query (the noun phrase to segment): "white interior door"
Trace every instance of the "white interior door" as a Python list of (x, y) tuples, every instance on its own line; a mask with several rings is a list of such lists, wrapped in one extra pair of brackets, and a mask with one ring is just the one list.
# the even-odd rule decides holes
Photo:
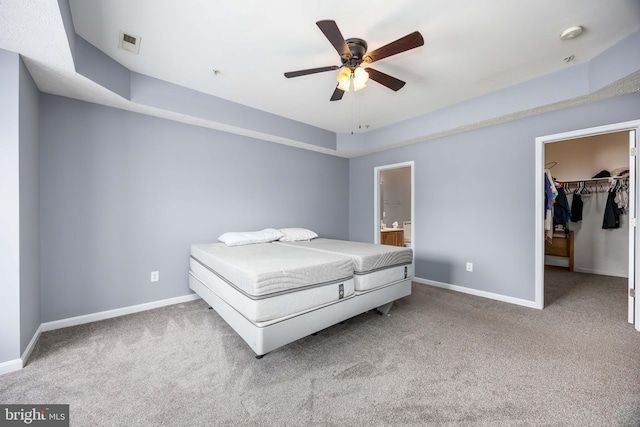
[(628, 323), (635, 324), (636, 329), (640, 330), (640, 321), (636, 323), (636, 310), (638, 305), (635, 300), (640, 300), (640, 298), (634, 298), (635, 289), (636, 261), (636, 229), (637, 231), (636, 180), (637, 153), (636, 130), (629, 130), (629, 137), (630, 156), (629, 163), (629, 233), (629, 259), (628, 288)]

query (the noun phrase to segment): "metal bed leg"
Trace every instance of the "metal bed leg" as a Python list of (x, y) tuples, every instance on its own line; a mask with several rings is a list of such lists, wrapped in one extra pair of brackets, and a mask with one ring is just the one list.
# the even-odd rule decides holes
[(376, 310), (378, 311), (380, 315), (389, 315), (389, 313), (393, 304), (393, 301), (379, 307), (378, 306)]

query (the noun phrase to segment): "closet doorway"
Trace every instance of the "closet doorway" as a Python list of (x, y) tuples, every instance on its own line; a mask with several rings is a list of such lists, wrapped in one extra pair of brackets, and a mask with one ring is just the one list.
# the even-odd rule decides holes
[(414, 161), (377, 167), (374, 171), (374, 244), (388, 244), (415, 248), (414, 199)]
[[(536, 285), (536, 307), (541, 308), (561, 297), (563, 292), (587, 292), (589, 282), (598, 293), (616, 289), (627, 292), (626, 307), (620, 306), (620, 297), (614, 311), (626, 311), (628, 321), (640, 331), (640, 298), (634, 298), (637, 266), (637, 200), (636, 196), (638, 159), (636, 154), (639, 121), (635, 121), (537, 138), (536, 143)], [(552, 231), (545, 226), (545, 175), (549, 176), (553, 187), (558, 189), (554, 210), (557, 214), (551, 221)], [(564, 225), (565, 217), (562, 212), (572, 214), (573, 218)], [(623, 211), (615, 210), (615, 227), (612, 222), (613, 205)]]

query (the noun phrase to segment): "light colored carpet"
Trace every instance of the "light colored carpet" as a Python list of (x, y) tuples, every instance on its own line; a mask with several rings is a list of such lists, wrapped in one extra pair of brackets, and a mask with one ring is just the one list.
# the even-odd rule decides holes
[(640, 426), (640, 334), (626, 322), (626, 280), (557, 270), (547, 273), (546, 284), (548, 308), (541, 311), (415, 284), (412, 295), (397, 302), (388, 317), (369, 312), (284, 347), (257, 361), (248, 346), (201, 300), (80, 326), (43, 333), (25, 369), (0, 377), (0, 403), (70, 403), (71, 426), (345, 425), (506, 426)]

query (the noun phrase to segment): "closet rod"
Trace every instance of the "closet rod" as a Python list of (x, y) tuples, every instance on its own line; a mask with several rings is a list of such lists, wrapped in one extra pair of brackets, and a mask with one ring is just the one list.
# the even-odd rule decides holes
[(570, 180), (557, 180), (558, 182), (567, 183), (573, 183), (601, 181), (606, 181), (611, 182), (614, 180), (620, 180), (629, 179), (629, 176), (617, 176), (613, 177), (609, 177), (593, 178), (588, 179)]

